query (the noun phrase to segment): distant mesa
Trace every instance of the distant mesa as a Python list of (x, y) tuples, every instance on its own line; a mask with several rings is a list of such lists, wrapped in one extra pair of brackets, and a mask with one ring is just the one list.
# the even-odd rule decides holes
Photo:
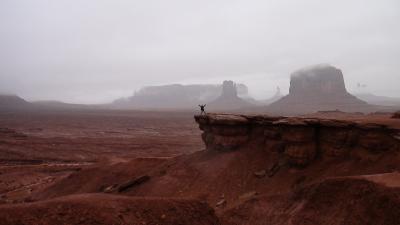
[(30, 105), (32, 104), (26, 101), (22, 98), (16, 95), (4, 94), (2, 95), (0, 95), (0, 109), (4, 109), (19, 108), (24, 108), (32, 106)]
[(346, 89), (343, 75), (341, 70), (329, 65), (322, 64), (315, 66), (301, 69), (295, 72), (291, 75), (289, 94), (293, 96), (299, 96), (308, 97), (315, 96), (315, 94), (332, 95), (346, 95), (348, 94)]
[(307, 113), (319, 111), (334, 110), (338, 110), (350, 112), (360, 111), (362, 112), (373, 111), (375, 108), (347, 92), (342, 71), (330, 65), (323, 64), (305, 68), (295, 71), (291, 76), (289, 95), (286, 96), (272, 104), (267, 109), (271, 111), (280, 112), (288, 114), (293, 113)]
[(356, 93), (355, 96), (360, 99), (369, 103), (369, 104), (385, 106), (395, 106), (399, 107), (400, 105), (400, 98), (392, 97), (380, 96), (369, 93)]
[(100, 109), (101, 107), (100, 105), (96, 106), (97, 105), (72, 104), (71, 104), (58, 101), (37, 101), (29, 102), (22, 98), (16, 95), (1, 95), (0, 93), (0, 110), (7, 110), (5, 111), (12, 110), (45, 110), (43, 109), (50, 110), (48, 109), (55, 110), (80, 109)]
[(5, 105), (22, 105), (29, 104), (29, 103), (20, 97), (16, 95), (4, 94), (5, 95), (0, 95), (0, 104), (4, 106)]
[(207, 107), (211, 110), (235, 110), (254, 106), (254, 105), (250, 103), (239, 97), (238, 96), (236, 84), (232, 81), (224, 81), (222, 87), (222, 92), (220, 96), (216, 99), (208, 104), (207, 103)]
[[(205, 84), (186, 85), (176, 84), (170, 84), (172, 85), (151, 86), (145, 87), (138, 91), (131, 97), (119, 99), (112, 103), (113, 108), (142, 109), (193, 109), (199, 104), (206, 104), (215, 101), (223, 92), (223, 85)], [(236, 92), (238, 96), (244, 97), (248, 97), (248, 89), (246, 85), (242, 84), (236, 84)]]

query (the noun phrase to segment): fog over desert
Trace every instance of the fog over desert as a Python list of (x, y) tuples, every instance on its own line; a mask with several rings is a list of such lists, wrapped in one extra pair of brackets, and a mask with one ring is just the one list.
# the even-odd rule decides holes
[(400, 225), (400, 219), (400, 45), (400, 2), (396, 0), (354, 0), (320, 1), (314, 0), (194, 1), (174, 0), (124, 1), (91, 0), (83, 1), (59, 0), (2, 0), (0, 7), (0, 225), (99, 225), (198, 225)]

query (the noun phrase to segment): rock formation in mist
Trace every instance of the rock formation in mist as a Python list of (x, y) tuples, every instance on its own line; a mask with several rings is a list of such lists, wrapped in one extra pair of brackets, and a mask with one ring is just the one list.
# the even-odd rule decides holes
[(280, 87), (277, 87), (276, 93), (272, 97), (268, 99), (263, 101), (264, 104), (270, 104), (277, 101), (283, 97), (284, 97), (281, 92)]
[[(198, 104), (202, 104), (211, 102), (218, 98), (223, 93), (222, 89), (223, 89), (222, 85), (212, 85), (214, 84), (206, 85), (191, 85), (171, 84), (173, 85), (153, 86), (145, 87), (137, 92), (131, 97), (114, 101), (112, 106), (118, 108), (131, 108), (136, 109), (140, 108), (151, 109), (196, 109)], [(237, 84), (236, 87), (237, 95), (242, 96), (248, 96), (248, 88), (243, 84)]]
[(207, 103), (207, 108), (211, 110), (234, 110), (253, 106), (254, 105), (250, 103), (239, 97), (238, 96), (236, 84), (232, 81), (224, 81), (222, 87), (222, 92), (220, 96), (216, 99), (208, 104)]
[(16, 95), (12, 95), (4, 94), (5, 95), (0, 95), (0, 109), (21, 109), (26, 108), (31, 106), (31, 104), (20, 97)]
[(369, 93), (359, 93), (355, 94), (355, 96), (360, 99), (367, 102), (367, 103), (375, 105), (390, 106), (395, 106), (400, 107), (400, 98), (393, 97), (379, 96)]
[(346, 95), (347, 91), (345, 87), (344, 77), (343, 76), (342, 71), (332, 66), (326, 65), (318, 65), (316, 66), (302, 69), (295, 72), (291, 75), (290, 87), (289, 91), (290, 95), (295, 96), (301, 96), (308, 97), (312, 96), (316, 94), (320, 94), (328, 96), (335, 95)]
[(289, 94), (276, 102), (271, 104), (268, 108), (271, 111), (289, 114), (307, 113), (319, 111), (336, 110), (355, 112), (364, 112), (374, 110), (372, 106), (354, 96), (347, 92), (342, 71), (332, 66), (323, 64), (298, 70), (291, 75), (290, 87)]

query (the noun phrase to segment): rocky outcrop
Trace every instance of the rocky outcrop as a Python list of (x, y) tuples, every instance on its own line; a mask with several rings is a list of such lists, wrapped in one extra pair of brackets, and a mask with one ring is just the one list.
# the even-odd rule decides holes
[(367, 151), (373, 154), (389, 151), (400, 151), (400, 129), (395, 128), (380, 124), (358, 123), (354, 122), (329, 119), (285, 117), (252, 116), (244, 115), (220, 114), (208, 114), (205, 116), (195, 116), (195, 119), (203, 132), (202, 137), (207, 149), (211, 151), (226, 151), (240, 149), (244, 149), (250, 146), (264, 149), (278, 154), (291, 165), (296, 166), (308, 166), (316, 157), (343, 157), (358, 151)]
[(350, 112), (370, 112), (377, 109), (347, 92), (342, 71), (330, 65), (318, 65), (316, 66), (302, 69), (295, 72), (291, 76), (289, 95), (286, 96), (271, 104), (267, 111), (282, 113), (280, 114), (299, 114), (330, 110), (338, 110)]
[(222, 92), (220, 96), (216, 99), (208, 104), (207, 105), (209, 109), (214, 110), (235, 110), (249, 107), (253, 106), (252, 104), (246, 101), (239, 97), (238, 96), (236, 84), (232, 81), (224, 81), (222, 87)]
[(392, 117), (392, 118), (399, 119), (400, 119), (400, 110), (399, 112), (395, 112)]

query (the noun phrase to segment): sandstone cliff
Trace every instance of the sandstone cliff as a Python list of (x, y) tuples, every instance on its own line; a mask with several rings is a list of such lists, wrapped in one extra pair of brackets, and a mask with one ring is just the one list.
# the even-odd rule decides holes
[(306, 166), (313, 162), (317, 157), (339, 157), (352, 154), (356, 151), (367, 151), (373, 153), (381, 153), (387, 151), (393, 151), (398, 152), (400, 149), (400, 129), (381, 124), (361, 123), (329, 119), (307, 118), (283, 117), (254, 116), (223, 114), (209, 114), (205, 116), (195, 116), (196, 121), (203, 131), (202, 138), (208, 150), (221, 151), (240, 149), (252, 146), (276, 153), (282, 160), (293, 166)]

